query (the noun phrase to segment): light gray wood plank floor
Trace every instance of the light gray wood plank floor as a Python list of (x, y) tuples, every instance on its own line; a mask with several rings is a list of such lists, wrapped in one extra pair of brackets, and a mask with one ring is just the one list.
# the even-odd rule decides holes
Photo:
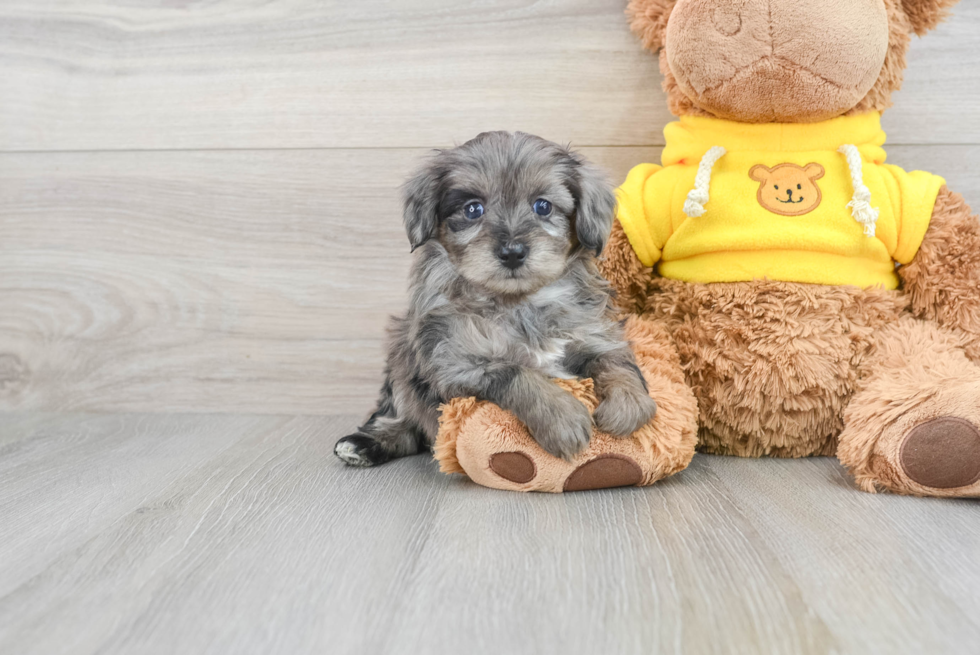
[(688, 471), (652, 487), (557, 495), (526, 495), (483, 489), (462, 478), (442, 475), (428, 457), (406, 458), (369, 471), (344, 468), (330, 453), (334, 440), (356, 424), (356, 417), (11, 413), (0, 424), (0, 653), (115, 653), (537, 653), (975, 653), (980, 639), (980, 509), (976, 502), (870, 495), (857, 491), (834, 459), (748, 460), (698, 455)]

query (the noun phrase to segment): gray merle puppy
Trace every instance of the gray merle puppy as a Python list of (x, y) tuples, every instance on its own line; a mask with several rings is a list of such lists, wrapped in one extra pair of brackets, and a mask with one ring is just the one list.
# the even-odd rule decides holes
[[(587, 446), (594, 426), (616, 436), (627, 436), (647, 422), (657, 410), (614, 315), (609, 288), (594, 264), (611, 230), (616, 198), (602, 174), (573, 151), (524, 133), (487, 132), (454, 149), (438, 151), (405, 186), (404, 222), (415, 257), (410, 279), (410, 308), (405, 317), (391, 319), (386, 375), (376, 410), (357, 432), (338, 441), (334, 452), (350, 466), (372, 466), (431, 447), (438, 429), (439, 405), (454, 397), (477, 396), (514, 413), (546, 452), (568, 459)], [(601, 401), (593, 417), (585, 406), (551, 379), (591, 376)]]

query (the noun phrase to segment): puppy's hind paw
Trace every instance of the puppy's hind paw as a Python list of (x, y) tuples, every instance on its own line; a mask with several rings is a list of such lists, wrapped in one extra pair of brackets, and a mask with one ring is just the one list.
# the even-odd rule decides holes
[(342, 438), (335, 444), (334, 454), (349, 466), (360, 467), (369, 467), (379, 465), (391, 459), (379, 442), (371, 437), (360, 433), (356, 433)]

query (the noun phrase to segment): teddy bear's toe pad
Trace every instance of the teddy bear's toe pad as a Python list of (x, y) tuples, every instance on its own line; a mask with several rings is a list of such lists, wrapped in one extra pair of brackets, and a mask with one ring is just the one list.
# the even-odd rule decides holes
[(920, 485), (940, 489), (947, 489), (968, 486), (980, 480), (980, 430), (970, 422), (957, 417), (940, 417), (925, 422), (912, 429), (907, 435), (901, 448), (900, 461), (906, 475)]
[(570, 474), (563, 486), (564, 492), (639, 485), (643, 478), (643, 472), (638, 463), (631, 459), (621, 455), (608, 454), (602, 455), (582, 464)]
[(532, 459), (521, 451), (494, 453), (489, 459), (489, 465), (492, 471), (502, 478), (515, 483), (522, 484), (529, 482), (536, 476), (536, 467)]

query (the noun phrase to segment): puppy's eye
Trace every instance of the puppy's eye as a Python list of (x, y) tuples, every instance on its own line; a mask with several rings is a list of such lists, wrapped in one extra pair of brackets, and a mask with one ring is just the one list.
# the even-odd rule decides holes
[(482, 204), (478, 202), (471, 202), (464, 206), (463, 211), (465, 218), (469, 220), (475, 220), (481, 217), (484, 213), (484, 208)]
[(774, 188), (775, 190), (779, 190), (779, 186), (778, 185), (774, 185)]
[(533, 204), (533, 209), (536, 214), (540, 216), (546, 216), (550, 214), (552, 210), (552, 204), (548, 201), (544, 199), (537, 199)]
[(797, 187), (798, 190), (801, 190), (801, 184), (798, 184)]

